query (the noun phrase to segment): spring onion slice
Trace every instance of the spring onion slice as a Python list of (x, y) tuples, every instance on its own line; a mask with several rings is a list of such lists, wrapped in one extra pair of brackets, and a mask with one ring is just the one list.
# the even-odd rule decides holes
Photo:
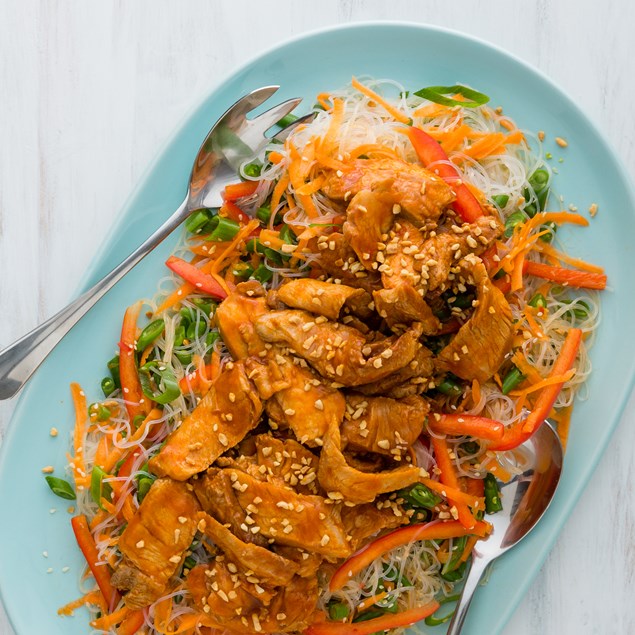
[[(451, 86), (432, 86), (423, 88), (413, 94), (430, 101), (446, 106), (458, 106), (470, 108), (476, 108), (489, 102), (489, 96), (459, 84)], [(458, 100), (445, 96), (459, 94), (466, 98), (466, 101)]]
[[(143, 393), (150, 399), (160, 404), (166, 404), (171, 402), (175, 399), (180, 396), (181, 392), (178, 385), (178, 382), (173, 371), (170, 367), (155, 361), (150, 361), (139, 368), (139, 378)], [(154, 390), (152, 384), (152, 375), (155, 374), (155, 379), (158, 389)]]

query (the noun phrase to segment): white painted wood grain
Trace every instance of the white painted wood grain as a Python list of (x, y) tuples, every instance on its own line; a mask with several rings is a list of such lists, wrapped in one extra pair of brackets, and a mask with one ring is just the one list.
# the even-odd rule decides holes
[[(101, 0), (4, 0), (0, 5), (0, 343), (7, 344), (67, 302), (102, 236), (154, 154), (179, 120), (207, 93), (209, 86), (239, 63), (287, 37), (330, 24), (376, 19), (393, 19), (431, 23), (464, 31), (495, 43), (540, 68), (568, 92), (602, 128), (635, 177), (635, 76), (633, 72), (635, 4), (627, 0), (615, 0), (600, 7), (594, 0), (480, 0), (448, 2), (444, 0), (323, 0), (319, 2), (211, 0), (139, 0), (132, 2)], [(554, 551), (506, 629), (504, 635), (629, 635), (635, 633), (635, 490), (631, 485), (635, 477), (635, 402), (634, 398), (593, 480), (567, 524)], [(0, 440), (14, 405), (0, 401)], [(0, 606), (0, 635), (13, 633)]]

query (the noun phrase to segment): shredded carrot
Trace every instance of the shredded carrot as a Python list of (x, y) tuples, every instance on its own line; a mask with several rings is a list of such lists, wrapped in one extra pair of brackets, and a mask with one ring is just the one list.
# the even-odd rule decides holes
[(98, 606), (103, 613), (107, 611), (107, 608), (103, 596), (100, 591), (96, 589), (87, 593), (81, 597), (63, 606), (57, 611), (59, 615), (69, 616), (73, 615), (74, 610), (83, 606), (90, 604)]
[(487, 456), (481, 463), (481, 469), (485, 471), (490, 472), (496, 476), (496, 477), (504, 482), (508, 482), (512, 479), (512, 474), (500, 465), (497, 460), (495, 455)]
[(88, 422), (87, 404), (85, 394), (80, 385), (76, 383), (72, 383), (70, 387), (75, 413), (75, 422), (73, 440), (73, 444), (74, 456), (72, 457), (73, 471), (76, 488), (83, 487), (87, 484), (86, 475), (86, 469), (84, 459), (84, 448)]
[(185, 282), (178, 287), (178, 288), (165, 298), (161, 304), (156, 308), (155, 314), (157, 315), (179, 303), (189, 295), (195, 291), (195, 285)]
[(303, 185), (296, 190), (297, 194), (300, 195), (305, 196), (313, 194), (320, 190), (324, 183), (325, 179), (324, 175), (320, 175), (311, 181)]
[(396, 152), (391, 148), (377, 144), (363, 144), (348, 152), (348, 156), (351, 160), (357, 158), (363, 155), (372, 156), (379, 156), (393, 158), (397, 158), (398, 156)]
[(91, 626), (96, 629), (107, 631), (121, 622), (133, 611), (125, 605), (124, 607), (109, 614), (101, 617), (91, 622)]
[(261, 223), (256, 219), (254, 219), (240, 229), (232, 241), (217, 259), (201, 267), (201, 270), (207, 273), (216, 273), (222, 270), (221, 264), (222, 266), (232, 253), (236, 252), (240, 243)]
[(362, 84), (354, 77), (353, 77), (351, 82), (353, 87), (373, 101), (380, 105), (395, 119), (401, 123), (407, 124), (410, 122), (410, 118), (396, 108), (386, 100), (370, 88)]
[(266, 246), (271, 248), (275, 250), (279, 250), (286, 242), (280, 238), (280, 233), (277, 231), (267, 229), (263, 229), (260, 233), (259, 238), (259, 242)]
[(317, 95), (316, 100), (324, 109), (325, 111), (329, 111), (334, 106), (328, 101), (332, 99), (329, 93), (323, 92)]
[(281, 200), (283, 194), (286, 190), (288, 186), (290, 181), (289, 177), (288, 172), (281, 176), (273, 190), (271, 201), (271, 209), (272, 215), (276, 213)]
[(459, 562), (466, 562), (469, 558), (475, 546), (479, 539), (477, 536), (472, 535), (468, 537), (463, 551), (459, 559)]
[(509, 393), (512, 396), (516, 396), (527, 395), (539, 390), (547, 386), (560, 383), (564, 383), (570, 380), (575, 374), (576, 370), (572, 368), (564, 373), (551, 376), (536, 383), (523, 390), (516, 390)]
[(103, 469), (106, 473), (111, 473), (118, 461), (122, 459), (129, 452), (135, 449), (134, 444), (138, 444), (142, 438), (144, 438), (149, 427), (162, 417), (162, 411), (155, 408), (150, 411), (144, 420), (133, 434), (128, 438), (129, 448), (114, 448), (110, 454), (107, 462)]
[(426, 477), (422, 477), (418, 480), (430, 489), (440, 494), (445, 498), (449, 498), (456, 500), (465, 504), (472, 508), (483, 509), (484, 500), (482, 497), (474, 496), (463, 491), (458, 487), (449, 486)]
[(472, 382), (472, 389), (471, 394), (474, 405), (478, 404), (481, 399), (481, 393), (480, 384), (476, 378)]
[(358, 611), (362, 611), (370, 607), (384, 599), (390, 594), (387, 590), (373, 596), (366, 598), (361, 602), (356, 607)]
[(430, 103), (423, 106), (414, 111), (414, 116), (426, 118), (434, 118), (444, 114), (458, 107), (450, 107), (439, 104), (434, 103)]
[(546, 255), (551, 257), (556, 261), (563, 262), (583, 271), (600, 274), (604, 273), (604, 268), (598, 265), (593, 264), (578, 258), (576, 258), (569, 256), (565, 253), (558, 250), (548, 243), (542, 242), (536, 245), (536, 250)]
[(97, 448), (94, 461), (95, 464), (102, 468), (107, 461), (107, 458), (110, 451), (111, 441), (111, 436), (108, 434), (104, 434), (100, 439)]
[(280, 163), (284, 160), (284, 155), (277, 151), (273, 151), (268, 154), (268, 159), (272, 164), (276, 164), (276, 165)]

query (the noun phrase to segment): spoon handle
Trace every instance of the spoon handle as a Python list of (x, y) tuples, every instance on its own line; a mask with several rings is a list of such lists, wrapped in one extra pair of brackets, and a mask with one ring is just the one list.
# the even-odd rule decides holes
[(491, 560), (474, 555), (472, 561), (469, 572), (466, 578), (463, 590), (457, 603), (454, 615), (447, 631), (447, 635), (460, 635), (471, 601), (485, 570)]
[(166, 221), (139, 247), (101, 280), (75, 300), (49, 319), (0, 352), (0, 400), (7, 399), (15, 395), (54, 348), (81, 318), (122, 278), (151, 251), (182, 223), (185, 217), (185, 212), (188, 208), (186, 199), (167, 221)]

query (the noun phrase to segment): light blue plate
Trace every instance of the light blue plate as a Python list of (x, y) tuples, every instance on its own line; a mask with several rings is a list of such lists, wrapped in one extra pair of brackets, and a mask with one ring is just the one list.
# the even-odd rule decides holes
[[(554, 502), (543, 521), (524, 543), (499, 561), (488, 585), (478, 591), (464, 631), (465, 635), (499, 634), (538, 570), (590, 476), (617, 423), (633, 382), (635, 366), (635, 339), (623, 336), (633, 330), (631, 321), (635, 306), (632, 279), (635, 263), (632, 240), (635, 235), (634, 195), (624, 170), (599, 133), (570, 99), (538, 72), (499, 49), (464, 35), (431, 27), (391, 23), (373, 23), (338, 28), (307, 35), (284, 44), (242, 67), (221, 84), (187, 119), (165, 147), (134, 194), (86, 276), (86, 288), (139, 244), (182, 200), (193, 157), (211, 124), (241, 95), (261, 85), (277, 83), (283, 86), (272, 101), (303, 95), (308, 108), (317, 93), (346, 84), (354, 74), (396, 79), (411, 89), (464, 82), (486, 93), (525, 129), (546, 131), (548, 140), (560, 135), (570, 142), (564, 151), (549, 141), (546, 150), (565, 158), (556, 177), (556, 189), (585, 212), (593, 201), (601, 210), (588, 229), (562, 228), (569, 252), (605, 266), (611, 288), (603, 294), (603, 319), (592, 355), (594, 372), (589, 382), (590, 399), (576, 405), (563, 477)], [(98, 399), (106, 361), (114, 354), (124, 308), (139, 298), (152, 295), (174, 241), (167, 241), (100, 302), (51, 354), (23, 394), (4, 443), (0, 473), (0, 586), (9, 617), (18, 635), (84, 635), (90, 632), (83, 610), (72, 618), (57, 618), (56, 609), (79, 595), (77, 581), (82, 562), (69, 525), (68, 503), (50, 494), (40, 470), (51, 463), (62, 476), (72, 420), (68, 383), (80, 380), (90, 400)], [(48, 436), (51, 425), (61, 430), (58, 439)], [(428, 630), (442, 634), (443, 627)]]

